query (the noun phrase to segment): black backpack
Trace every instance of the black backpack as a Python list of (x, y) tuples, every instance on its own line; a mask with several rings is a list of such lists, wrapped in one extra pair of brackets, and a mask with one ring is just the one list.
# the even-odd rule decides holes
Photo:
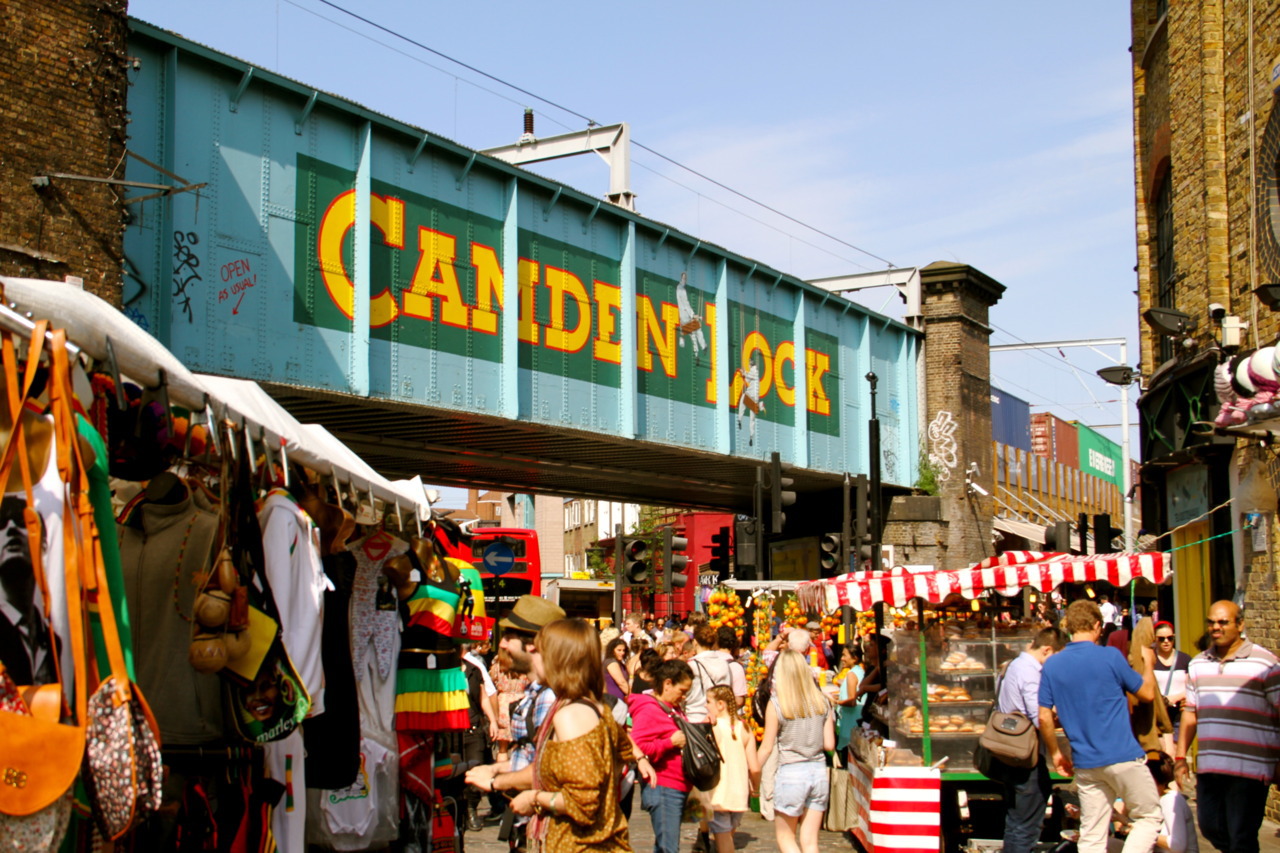
[(772, 679), (777, 661), (775, 657), (774, 662), (770, 665), (765, 676), (760, 681), (751, 699), (751, 717), (757, 725), (763, 727), (765, 724), (767, 707), (771, 698), (772, 688)]

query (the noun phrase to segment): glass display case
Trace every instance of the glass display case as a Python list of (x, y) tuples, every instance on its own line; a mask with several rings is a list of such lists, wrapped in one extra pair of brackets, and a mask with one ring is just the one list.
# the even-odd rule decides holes
[(994, 619), (949, 619), (945, 617), (931, 625), (922, 636), (918, 630), (897, 630), (892, 634), (887, 703), (877, 709), (897, 747), (919, 756), (921, 763), (929, 766), (945, 758), (944, 773), (973, 773), (973, 750), (994, 705), (997, 675), (1001, 668), (1024, 650), (1033, 637), (1033, 629)]

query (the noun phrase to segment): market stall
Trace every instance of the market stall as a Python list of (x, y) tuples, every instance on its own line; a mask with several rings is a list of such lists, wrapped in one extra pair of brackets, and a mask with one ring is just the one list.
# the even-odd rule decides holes
[[(0, 787), (0, 847), (53, 851), (67, 834), (86, 850), (115, 843), (143, 849), (238, 849), (272, 840), (280, 851), (382, 847), (400, 836), (400, 791), (413, 790), (417, 803), (442, 803), (439, 792), (461, 787), (461, 737), (471, 724), (458, 642), (483, 615), (479, 575), (433, 550), (430, 501), (420, 479), (390, 483), (322, 427), (299, 423), (252, 381), (191, 373), (165, 348), (104, 301), (62, 282), (0, 278), (0, 480), (6, 481), (3, 561), (0, 575), (0, 751), (5, 752), (8, 788)], [(410, 829), (432, 826), (431, 805)]]
[[(949, 797), (937, 795), (944, 782), (964, 787), (984, 780), (973, 766), (973, 752), (995, 699), (998, 671), (1023, 650), (1034, 635), (1034, 627), (1014, 620), (990, 593), (1013, 597), (1026, 588), (1045, 595), (1065, 583), (1124, 585), (1139, 576), (1157, 584), (1166, 579), (1167, 557), (1161, 553), (1091, 555), (1083, 557), (1055, 553), (1006, 552), (957, 571), (909, 572), (863, 572), (802, 584), (796, 592), (804, 608), (827, 613), (846, 606), (862, 612), (880, 605), (891, 608), (915, 607), (915, 618), (893, 632), (887, 703), (875, 709), (883, 728), (852, 740), (855, 756), (850, 769), (858, 796), (856, 832), (868, 851), (901, 850), (903, 829), (888, 819), (907, 821), (912, 842), (934, 850), (941, 842), (942, 822), (917, 818), (922, 783), (937, 813), (949, 807)], [(912, 782), (908, 818), (876, 805), (875, 792), (899, 790), (898, 780), (909, 768), (908, 779), (935, 779), (937, 784)]]

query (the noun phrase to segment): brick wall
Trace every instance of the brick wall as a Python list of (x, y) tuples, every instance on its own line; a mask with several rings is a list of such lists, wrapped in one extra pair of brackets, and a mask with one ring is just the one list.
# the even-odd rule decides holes
[(1, 17), (0, 41), (6, 61), (0, 64), (0, 123), (4, 128), (0, 151), (0, 275), (62, 279), (68, 276), (82, 277), (87, 288), (117, 305), (120, 300), (123, 216), (117, 190), (107, 185), (54, 179), (51, 186), (38, 191), (30, 185), (32, 176), (54, 172), (101, 177), (122, 176), (124, 170), (126, 73), (126, 0), (8, 0)]
[[(1196, 349), (1211, 346), (1217, 331), (1208, 315), (1209, 302), (1218, 302), (1250, 325), (1243, 343), (1248, 348), (1273, 344), (1280, 333), (1280, 312), (1272, 312), (1251, 294), (1256, 285), (1280, 281), (1280, 206), (1276, 205), (1280, 147), (1280, 118), (1270, 76), (1280, 38), (1280, 0), (1255, 0), (1250, 4), (1210, 0), (1198, 3), (1169, 2), (1164, 20), (1156, 18), (1156, 0), (1132, 0), (1136, 213), (1140, 312), (1156, 302), (1155, 233), (1151, 203), (1166, 165), (1173, 190), (1173, 226), (1176, 275), (1175, 306), (1199, 321)], [(1280, 620), (1274, 542), (1280, 531), (1271, 517), (1270, 551), (1246, 556), (1243, 590), (1250, 638), (1273, 650), (1280, 649)], [(1142, 326), (1142, 355), (1148, 374), (1154, 369), (1157, 338)], [(1280, 805), (1274, 795), (1267, 811), (1272, 819), (1280, 818)], [(1238, 520), (1248, 507), (1232, 506), (1232, 517)]]
[(914, 550), (935, 545), (937, 560), (913, 558), (912, 562), (931, 562), (943, 569), (959, 568), (992, 553), (991, 520), (993, 512), (992, 499), (970, 492), (965, 485), (966, 470), (971, 462), (979, 465), (975, 481), (990, 493), (995, 488), (990, 464), (991, 420), (988, 310), (998, 301), (1005, 287), (976, 269), (962, 264), (938, 262), (921, 269), (925, 336), (924, 351), (926, 382), (925, 442), (929, 451), (941, 457), (939, 444), (948, 424), (954, 425), (954, 469), (937, 463), (945, 523), (914, 531), (902, 529), (884, 538), (901, 546), (911, 544)]

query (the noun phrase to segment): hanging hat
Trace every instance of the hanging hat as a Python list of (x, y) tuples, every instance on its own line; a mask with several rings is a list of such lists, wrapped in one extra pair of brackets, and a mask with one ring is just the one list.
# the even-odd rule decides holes
[(511, 612), (497, 623), (501, 628), (536, 633), (552, 622), (566, 618), (566, 612), (558, 606), (542, 598), (531, 595), (524, 595), (519, 598)]

